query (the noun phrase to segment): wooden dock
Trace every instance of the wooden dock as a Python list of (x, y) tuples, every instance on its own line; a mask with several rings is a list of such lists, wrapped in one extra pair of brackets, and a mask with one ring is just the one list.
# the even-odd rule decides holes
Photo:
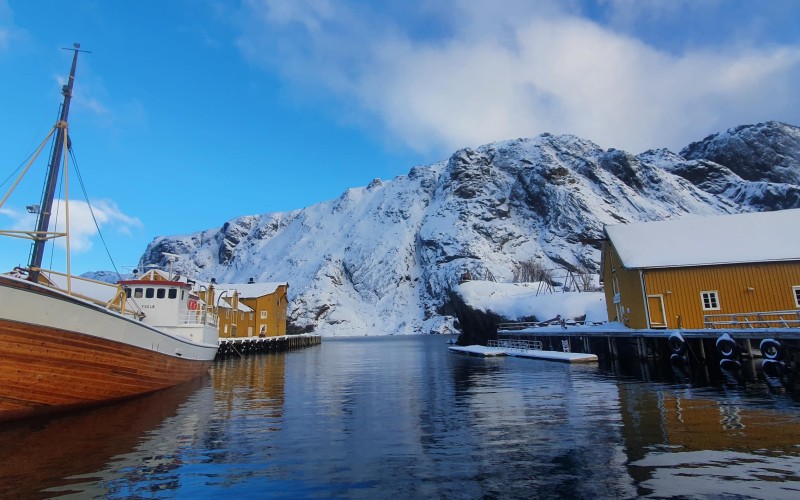
[(481, 357), (496, 357), (505, 356), (506, 354), (503, 349), (499, 348), (476, 345), (472, 345), (468, 346), (449, 346), (448, 348), (450, 351), (455, 353)]
[(761, 324), (752, 321), (721, 324), (713, 323), (710, 328), (696, 329), (630, 329), (619, 323), (585, 324), (570, 322), (552, 324), (530, 323), (503, 323), (498, 325), (496, 340), (489, 341), (501, 344), (505, 342), (523, 342), (540, 344), (545, 352), (554, 351), (580, 352), (597, 355), (601, 358), (612, 361), (649, 360), (665, 360), (675, 366), (697, 371), (709, 367), (719, 370), (738, 370), (746, 366), (751, 372), (755, 372), (754, 359), (761, 359), (761, 367), (766, 375), (773, 377), (782, 377), (787, 374), (800, 372), (800, 327), (796, 321), (788, 322), (782, 320), (780, 324)]
[(546, 351), (541, 348), (541, 344), (531, 343), (524, 341), (490, 341), (490, 346), (484, 346), (475, 345), (465, 346), (450, 346), (448, 349), (452, 352), (476, 356), (487, 357), (509, 356), (570, 363), (579, 363), (594, 362), (598, 361), (598, 357), (594, 354), (553, 351)]
[(239, 356), (243, 357), (248, 355), (272, 352), (280, 352), (309, 347), (321, 344), (321, 336), (312, 334), (300, 334), (296, 335), (291, 335), (271, 337), (245, 337), (219, 338), (219, 348), (215, 359), (220, 359), (233, 356)]

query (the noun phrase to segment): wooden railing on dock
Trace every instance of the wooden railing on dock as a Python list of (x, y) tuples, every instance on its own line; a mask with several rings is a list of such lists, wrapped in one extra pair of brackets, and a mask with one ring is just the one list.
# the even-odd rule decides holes
[[(496, 328), (500, 330), (506, 331), (523, 330), (531, 328), (538, 328), (550, 326), (557, 326), (561, 324), (559, 321), (549, 320), (550, 321), (536, 322), (511, 322), (497, 323)], [(565, 320), (562, 326), (597, 326), (605, 323), (606, 322), (587, 321)]]
[(791, 311), (778, 311), (725, 314), (704, 315), (704, 327), (711, 329), (729, 329), (733, 328), (740, 329), (767, 328), (800, 328), (800, 310), (795, 310)]
[(488, 340), (487, 347), (498, 347), (507, 349), (523, 351), (530, 350), (543, 350), (543, 342), (536, 340), (510, 339), (503, 338), (496, 340)]

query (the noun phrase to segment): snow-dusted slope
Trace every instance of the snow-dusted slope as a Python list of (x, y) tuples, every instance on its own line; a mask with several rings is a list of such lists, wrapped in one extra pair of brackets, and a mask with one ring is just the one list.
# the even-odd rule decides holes
[[(770, 128), (769, 141), (757, 143), (763, 150), (759, 158), (774, 157), (787, 164), (776, 167), (764, 159), (759, 166), (764, 175), (749, 170), (746, 180), (731, 167), (716, 164), (703, 155), (725, 150), (725, 143), (734, 144), (752, 129), (744, 127), (704, 140), (715, 144), (713, 148), (694, 143), (680, 156), (665, 150), (651, 151), (635, 156), (620, 150), (603, 150), (591, 142), (572, 136), (542, 135), (457, 151), (449, 160), (429, 166), (413, 168), (408, 175), (385, 181), (375, 180), (368, 187), (349, 189), (337, 199), (292, 212), (239, 217), (224, 224), (222, 228), (189, 235), (156, 238), (147, 248), (140, 264), (164, 264), (163, 251), (182, 255), (177, 268), (206, 280), (215, 277), (219, 282), (289, 281), (290, 320), (294, 329), (339, 335), (446, 332), (452, 328), (449, 305), (450, 292), (466, 270), (478, 277), (490, 275), (499, 281), (510, 281), (516, 263), (537, 259), (545, 267), (598, 269), (598, 242), (605, 224), (679, 217), (685, 214), (715, 214), (798, 207), (798, 163), (786, 163), (793, 154), (780, 148), (793, 146), (797, 127), (765, 124), (752, 127)], [(736, 151), (723, 157), (731, 163)]]

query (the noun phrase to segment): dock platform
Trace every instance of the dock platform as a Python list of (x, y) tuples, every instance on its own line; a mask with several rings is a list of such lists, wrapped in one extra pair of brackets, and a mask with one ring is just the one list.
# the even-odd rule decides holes
[(492, 357), (505, 356), (506, 354), (504, 350), (500, 348), (477, 345), (471, 345), (467, 346), (449, 346), (448, 349), (452, 352), (456, 353), (482, 357)]
[(507, 355), (511, 356), (570, 363), (589, 363), (598, 361), (598, 356), (594, 354), (578, 353), (553, 351), (539, 350), (511, 350), (507, 351)]
[(271, 337), (228, 337), (219, 339), (219, 348), (215, 359), (220, 359), (233, 356), (243, 357), (248, 355), (271, 352), (278, 352), (308, 347), (321, 344), (321, 336), (313, 334), (298, 334), (296, 335), (290, 335)]
[(535, 348), (531, 345), (506, 345), (502, 345), (482, 346), (478, 345), (460, 346), (451, 346), (447, 348), (452, 352), (483, 357), (489, 357), (508, 356), (571, 363), (577, 363), (594, 362), (598, 361), (598, 357), (593, 354), (552, 351), (547, 351), (540, 348)]

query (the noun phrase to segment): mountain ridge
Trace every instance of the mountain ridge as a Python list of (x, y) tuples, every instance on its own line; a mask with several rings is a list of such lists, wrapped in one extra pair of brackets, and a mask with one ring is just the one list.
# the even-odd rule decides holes
[(446, 333), (455, 331), (450, 291), (464, 273), (510, 282), (521, 262), (535, 262), (545, 268), (597, 271), (599, 262), (598, 241), (606, 224), (662, 219), (691, 214), (707, 215), (800, 207), (800, 128), (777, 122), (740, 126), (693, 143), (677, 154), (666, 150), (652, 150), (636, 155), (617, 149), (604, 150), (592, 142), (570, 135), (544, 134), (461, 149), (442, 162), (412, 168), (409, 173), (385, 181), (376, 179), (364, 187), (348, 189), (337, 198), (289, 212), (241, 216), (225, 222), (222, 227), (185, 235), (154, 238), (143, 254), (139, 265), (165, 265), (164, 252), (182, 255), (175, 268), (200, 279), (226, 282), (289, 281), (289, 328), (294, 331), (313, 331), (327, 335), (369, 335), (403, 333)]

